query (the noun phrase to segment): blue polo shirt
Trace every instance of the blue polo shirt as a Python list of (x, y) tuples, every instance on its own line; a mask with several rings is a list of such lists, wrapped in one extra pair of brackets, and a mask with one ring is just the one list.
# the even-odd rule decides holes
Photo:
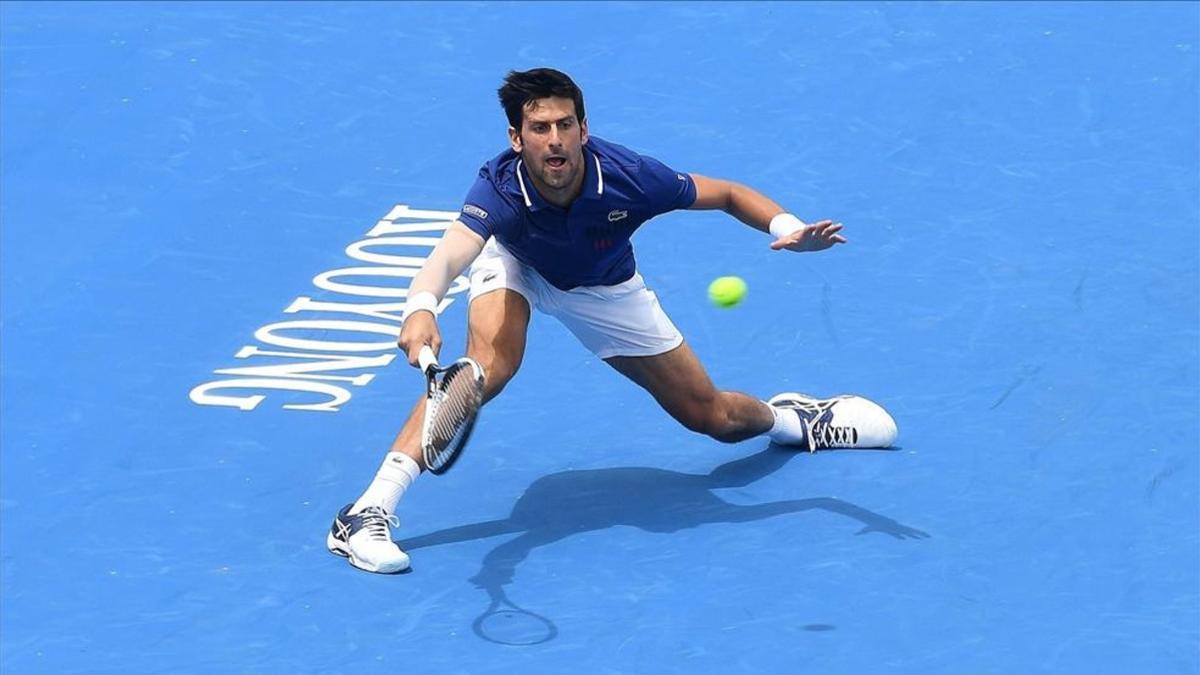
[(509, 149), (482, 166), (458, 219), (485, 239), (493, 236), (523, 264), (533, 268), (554, 286), (565, 291), (578, 286), (615, 285), (630, 279), (637, 270), (630, 238), (637, 228), (654, 216), (693, 205), (697, 189), (690, 175), (677, 172), (656, 160), (591, 135), (583, 151), (586, 172), (580, 196), (566, 210), (547, 202), (539, 195), (520, 156)]

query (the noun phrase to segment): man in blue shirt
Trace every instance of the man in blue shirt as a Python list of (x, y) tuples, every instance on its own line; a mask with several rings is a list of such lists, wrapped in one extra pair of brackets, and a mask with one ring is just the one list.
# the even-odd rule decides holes
[[(509, 122), (510, 148), (482, 166), (458, 219), (448, 230), (410, 286), (399, 344), (415, 366), (421, 346), (441, 347), (435, 312), (452, 281), (471, 263), (467, 353), (485, 370), (484, 401), (495, 397), (515, 373), (523, 358), (530, 315), (534, 308), (557, 317), (591, 352), (647, 391), (684, 427), (729, 444), (759, 435), (811, 451), (836, 447), (888, 447), (896, 436), (895, 422), (878, 404), (854, 395), (821, 400), (795, 393), (780, 394), (766, 402), (739, 392), (718, 390), (638, 272), (629, 237), (649, 218), (676, 209), (721, 209), (747, 225), (775, 236), (772, 250), (820, 251), (845, 242), (841, 224), (826, 220), (807, 225), (762, 194), (738, 183), (674, 171), (659, 161), (589, 135), (582, 93), (568, 76), (553, 69), (509, 73), (498, 93)], [(420, 398), (375, 477), (361, 497), (338, 513), (327, 539), (329, 549), (363, 570), (386, 573), (406, 570), (410, 559), (389, 537), (397, 502), (423, 469), (420, 437), (425, 400)]]

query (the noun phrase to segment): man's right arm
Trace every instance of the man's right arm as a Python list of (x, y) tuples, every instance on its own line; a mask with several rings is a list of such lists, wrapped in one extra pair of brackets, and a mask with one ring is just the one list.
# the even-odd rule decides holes
[(397, 343), (408, 357), (410, 364), (417, 365), (417, 356), (422, 346), (429, 345), (436, 354), (440, 351), (441, 340), (435, 317), (436, 309), (453, 281), (480, 253), (485, 243), (484, 238), (457, 219), (448, 229), (410, 285), (402, 329)]

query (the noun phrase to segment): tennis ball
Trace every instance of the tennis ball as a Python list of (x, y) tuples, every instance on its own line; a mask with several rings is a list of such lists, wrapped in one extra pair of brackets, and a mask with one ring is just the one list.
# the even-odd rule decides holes
[(717, 306), (725, 308), (733, 307), (743, 299), (748, 289), (746, 282), (738, 276), (724, 276), (716, 279), (709, 285), (708, 292), (710, 300)]

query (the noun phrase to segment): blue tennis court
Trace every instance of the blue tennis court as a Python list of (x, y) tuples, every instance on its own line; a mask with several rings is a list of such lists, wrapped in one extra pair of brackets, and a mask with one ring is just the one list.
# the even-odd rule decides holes
[[(0, 670), (6, 673), (716, 672), (1197, 673), (1200, 660), (1200, 5), (1193, 3), (512, 3), (5, 3), (0, 4), (0, 357)], [(681, 428), (649, 397), (589, 353), (552, 317), (535, 315), (521, 373), (484, 412), (465, 458), (445, 477), (422, 476), (401, 502), (398, 541), (414, 558), (409, 574), (365, 575), (324, 550), (330, 518), (368, 482), (424, 381), (392, 348), (406, 285), (456, 213), (481, 164), (506, 146), (506, 123), (494, 93), (506, 71), (540, 66), (564, 69), (584, 88), (591, 133), (659, 158), (674, 168), (748, 183), (805, 219), (840, 219), (850, 244), (819, 254), (786, 255), (723, 213), (677, 211), (646, 224), (634, 239), (641, 271), (718, 385), (765, 398), (781, 391), (864, 394), (888, 407), (901, 428), (896, 449), (798, 454), (757, 439), (726, 446)], [(741, 275), (751, 290), (739, 307), (718, 310), (705, 297), (711, 279)], [(463, 349), (466, 296), (457, 285), (441, 321), (451, 355)]]

